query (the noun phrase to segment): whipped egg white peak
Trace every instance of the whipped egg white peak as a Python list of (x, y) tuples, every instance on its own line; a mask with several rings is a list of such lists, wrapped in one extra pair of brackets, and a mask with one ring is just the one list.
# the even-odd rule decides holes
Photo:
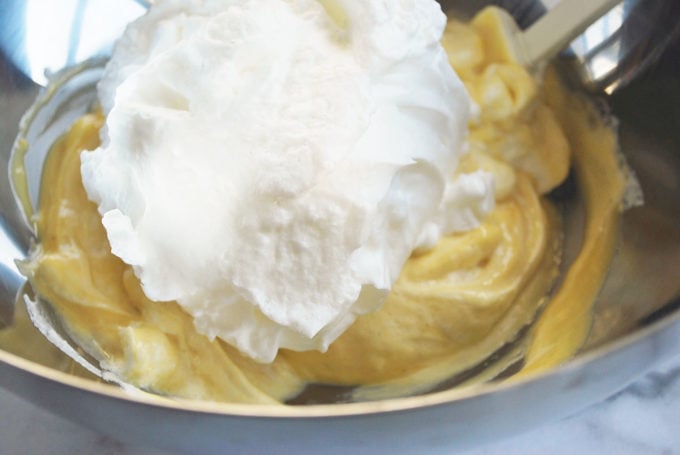
[(130, 25), (118, 43), (98, 88), (106, 121), (100, 148), (82, 154), (82, 180), (89, 197), (98, 205), (113, 253), (132, 266), (148, 298), (157, 301), (176, 300), (193, 319), (198, 332), (223, 339), (259, 362), (273, 361), (279, 348), (325, 350), (359, 315), (378, 309), (413, 249), (434, 244), (442, 234), (475, 226), (493, 207), (493, 180), (483, 171), (454, 178), (467, 128), (470, 100), (439, 42), (447, 19), (433, 0), (205, 0), (163, 0), (154, 5), (146, 15)]

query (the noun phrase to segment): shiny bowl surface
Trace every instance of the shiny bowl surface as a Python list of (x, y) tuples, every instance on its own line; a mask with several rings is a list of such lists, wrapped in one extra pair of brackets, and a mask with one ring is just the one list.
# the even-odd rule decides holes
[[(284, 447), (291, 452), (390, 450), (400, 452), (441, 448), (461, 448), (504, 437), (570, 414), (615, 393), (652, 366), (680, 351), (680, 133), (676, 120), (680, 117), (680, 46), (673, 45), (655, 65), (649, 59), (636, 64), (648, 67), (640, 79), (625, 85), (612, 96), (601, 95), (602, 102), (618, 118), (621, 148), (642, 186), (646, 205), (628, 210), (623, 217), (621, 243), (596, 307), (593, 327), (586, 345), (575, 359), (551, 371), (519, 380), (510, 380), (404, 398), (362, 403), (298, 406), (235, 405), (171, 399), (140, 393), (129, 393), (111, 385), (77, 377), (0, 349), (0, 385), (64, 417), (120, 440), (183, 452), (218, 453), (277, 453)], [(102, 28), (96, 39), (87, 39), (94, 13), (64, 15), (72, 26), (66, 34), (66, 58), (58, 59), (47, 51), (36, 30), (42, 23), (29, 20), (36, 4), (43, 5), (47, 2), (8, 0), (0, 13), (0, 77), (0, 159), (3, 167), (8, 168), (10, 155), (22, 116), (33, 104), (50, 74), (99, 54), (105, 55), (121, 27)], [(27, 254), (32, 234), (16, 205), (6, 174), (0, 181), (0, 327), (13, 324), (15, 299), (22, 282), (13, 260)], [(71, 122), (64, 112), (76, 115), (89, 107), (88, 92), (75, 92), (65, 97), (43, 91), (40, 96), (56, 96), (52, 110), (35, 119), (32, 147), (46, 151), (60, 122)], [(115, 10), (123, 24), (144, 10), (136, 1), (93, 0), (88, 4), (111, 9), (112, 2), (124, 6)], [(503, 2), (525, 25), (541, 14), (542, 4), (534, 2)], [(33, 199), (36, 195), (42, 160), (39, 152), (28, 165)], [(75, 1), (56, 2), (64, 9), (83, 3)], [(445, 2), (457, 7), (462, 2)]]

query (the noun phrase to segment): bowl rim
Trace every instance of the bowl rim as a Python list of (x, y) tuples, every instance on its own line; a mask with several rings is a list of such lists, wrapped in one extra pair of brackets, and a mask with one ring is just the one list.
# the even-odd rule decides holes
[[(515, 388), (541, 382), (549, 378), (567, 374), (622, 350), (667, 329), (680, 329), (680, 308), (675, 308), (669, 315), (595, 348), (577, 355), (570, 360), (556, 367), (524, 375), (520, 378), (512, 377), (501, 381), (474, 385), (413, 396), (352, 403), (294, 405), (276, 404), (242, 404), (183, 398), (168, 397), (142, 391), (129, 391), (117, 385), (80, 377), (45, 366), (0, 349), (0, 362), (43, 379), (104, 397), (134, 404), (203, 415), (229, 417), (244, 417), (270, 419), (307, 419), (352, 417), (392, 413), (445, 405), (503, 392)], [(650, 359), (649, 368), (659, 359)]]

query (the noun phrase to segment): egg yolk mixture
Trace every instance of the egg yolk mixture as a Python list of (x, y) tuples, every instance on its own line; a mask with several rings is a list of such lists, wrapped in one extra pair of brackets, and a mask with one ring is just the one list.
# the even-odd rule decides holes
[[(174, 303), (147, 300), (131, 268), (112, 254), (97, 208), (87, 197), (80, 178), (80, 152), (97, 148), (104, 118), (96, 113), (85, 115), (54, 145), (45, 164), (37, 223), (39, 244), (32, 258), (23, 266), (35, 291), (52, 305), (75, 341), (106, 368), (128, 383), (159, 394), (227, 402), (276, 403), (295, 397), (310, 382), (351, 387), (350, 399), (372, 399), (426, 391), (495, 357), (493, 365), (468, 378), (467, 383), (490, 379), (511, 365), (521, 365), (519, 375), (552, 367), (571, 357), (588, 336), (590, 312), (614, 249), (621, 200), (625, 182), (617, 160), (615, 135), (586, 100), (568, 91), (550, 71), (541, 82), (513, 61), (505, 49), (495, 9), (486, 9), (468, 24), (450, 20), (443, 40), (450, 62), (465, 84), (478, 109), (469, 127), (469, 151), (459, 167), (460, 173), (482, 169), (494, 174), (496, 208), (476, 230), (443, 237), (433, 249), (412, 254), (382, 309), (359, 318), (325, 353), (281, 350), (272, 364), (261, 364), (243, 356), (226, 343), (197, 334), (191, 318)], [(572, 166), (585, 207), (584, 239), (579, 253), (558, 284), (563, 235), (558, 214), (545, 195), (564, 182)]]

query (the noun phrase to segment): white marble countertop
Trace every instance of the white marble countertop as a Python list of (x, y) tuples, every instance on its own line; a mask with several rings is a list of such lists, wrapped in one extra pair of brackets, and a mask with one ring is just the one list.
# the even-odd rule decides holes
[[(576, 415), (500, 442), (465, 452), (469, 455), (520, 454), (527, 455), (536, 454), (611, 453), (636, 455), (647, 454), (670, 455), (680, 453), (680, 433), (678, 425), (680, 421), (680, 355), (645, 375), (626, 389), (602, 403), (596, 404)], [(53, 415), (0, 389), (0, 454), (65, 455), (69, 454), (144, 455), (170, 455), (152, 448), (131, 447), (76, 425), (62, 418)]]

